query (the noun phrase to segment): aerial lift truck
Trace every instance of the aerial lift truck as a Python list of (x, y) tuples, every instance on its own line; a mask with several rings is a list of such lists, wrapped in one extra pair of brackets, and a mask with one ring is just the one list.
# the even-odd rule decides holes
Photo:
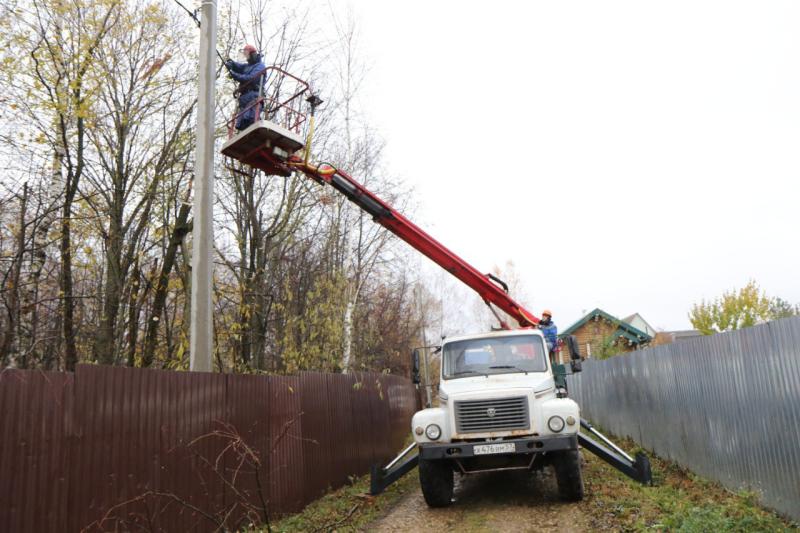
[[(310, 159), (316, 111), (322, 101), (304, 81), (273, 65), (264, 70), (274, 88), (254, 101), (256, 121), (242, 131), (235, 131), (236, 116), (229, 122), (229, 138), (222, 148), (234, 172), (243, 172), (242, 165), (259, 169), (266, 174), (288, 177), (295, 171), (342, 194), (381, 225), (473, 289), (497, 318), (500, 328), (491, 332), (446, 339), (435, 349), (441, 356), (439, 405), (420, 410), (412, 418), (413, 443), (387, 465), (372, 467), (371, 494), (377, 494), (418, 465), (421, 488), (427, 504), (433, 507), (447, 506), (453, 501), (454, 472), (463, 475), (491, 471), (522, 470), (534, 471), (550, 464), (554, 469), (560, 495), (567, 500), (582, 500), (584, 491), (578, 448), (590, 451), (632, 479), (648, 485), (651, 481), (650, 463), (642, 452), (631, 457), (580, 417), (579, 405), (568, 397), (566, 374), (582, 370), (578, 346), (573, 336), (563, 340), (570, 346), (571, 361), (568, 366), (555, 361), (537, 325), (540, 320), (511, 297), (506, 284), (493, 274), (482, 274), (339, 168), (327, 163), (313, 163)], [(419, 384), (419, 356), (416, 350), (412, 356), (413, 380)], [(501, 310), (518, 324), (514, 329), (497, 310)]]

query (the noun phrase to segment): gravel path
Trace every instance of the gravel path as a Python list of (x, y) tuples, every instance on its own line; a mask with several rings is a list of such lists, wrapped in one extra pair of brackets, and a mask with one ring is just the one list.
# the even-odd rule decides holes
[(503, 472), (474, 475), (462, 477), (456, 474), (455, 502), (451, 506), (441, 509), (428, 509), (418, 488), (402, 500), (385, 516), (370, 525), (365, 531), (389, 532), (424, 531), (456, 531), (460, 533), (486, 531), (519, 532), (578, 532), (590, 530), (584, 504), (564, 503), (558, 499), (555, 479), (550, 468), (546, 468), (543, 472), (531, 475), (525, 472)]

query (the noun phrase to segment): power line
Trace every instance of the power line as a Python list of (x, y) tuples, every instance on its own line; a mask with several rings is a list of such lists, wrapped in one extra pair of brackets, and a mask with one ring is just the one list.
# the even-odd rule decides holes
[[(178, 0), (172, 0), (182, 9), (193, 19), (199, 29), (201, 26), (201, 20), (197, 16), (197, 10), (193, 11), (189, 9)], [(222, 63), (224, 64), (226, 60), (215, 47), (215, 52)]]
[(186, 7), (178, 0), (174, 0), (176, 4), (182, 8), (196, 23), (199, 28), (201, 26), (201, 22), (197, 17), (197, 11), (191, 11)]

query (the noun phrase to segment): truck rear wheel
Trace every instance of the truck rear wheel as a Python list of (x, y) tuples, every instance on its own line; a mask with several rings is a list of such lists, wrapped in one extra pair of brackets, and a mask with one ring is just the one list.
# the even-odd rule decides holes
[(450, 505), (453, 496), (454, 488), (454, 476), (453, 471), (449, 463), (445, 461), (432, 461), (419, 458), (419, 475), (420, 483), (423, 495), (426, 502), (429, 507), (444, 507)]
[(583, 499), (584, 491), (580, 461), (580, 456), (578, 450), (564, 450), (557, 453), (553, 463), (560, 497), (569, 501), (579, 501)]

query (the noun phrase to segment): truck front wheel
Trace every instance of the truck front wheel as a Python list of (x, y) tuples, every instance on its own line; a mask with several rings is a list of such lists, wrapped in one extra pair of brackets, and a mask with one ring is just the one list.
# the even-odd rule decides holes
[(578, 450), (564, 450), (557, 453), (553, 462), (560, 498), (570, 501), (579, 501), (583, 499), (584, 493), (584, 486), (581, 473), (580, 456)]
[(423, 495), (426, 502), (429, 507), (444, 507), (450, 505), (453, 496), (454, 488), (454, 476), (453, 471), (449, 463), (445, 461), (433, 461), (419, 458), (419, 473), (420, 483)]

